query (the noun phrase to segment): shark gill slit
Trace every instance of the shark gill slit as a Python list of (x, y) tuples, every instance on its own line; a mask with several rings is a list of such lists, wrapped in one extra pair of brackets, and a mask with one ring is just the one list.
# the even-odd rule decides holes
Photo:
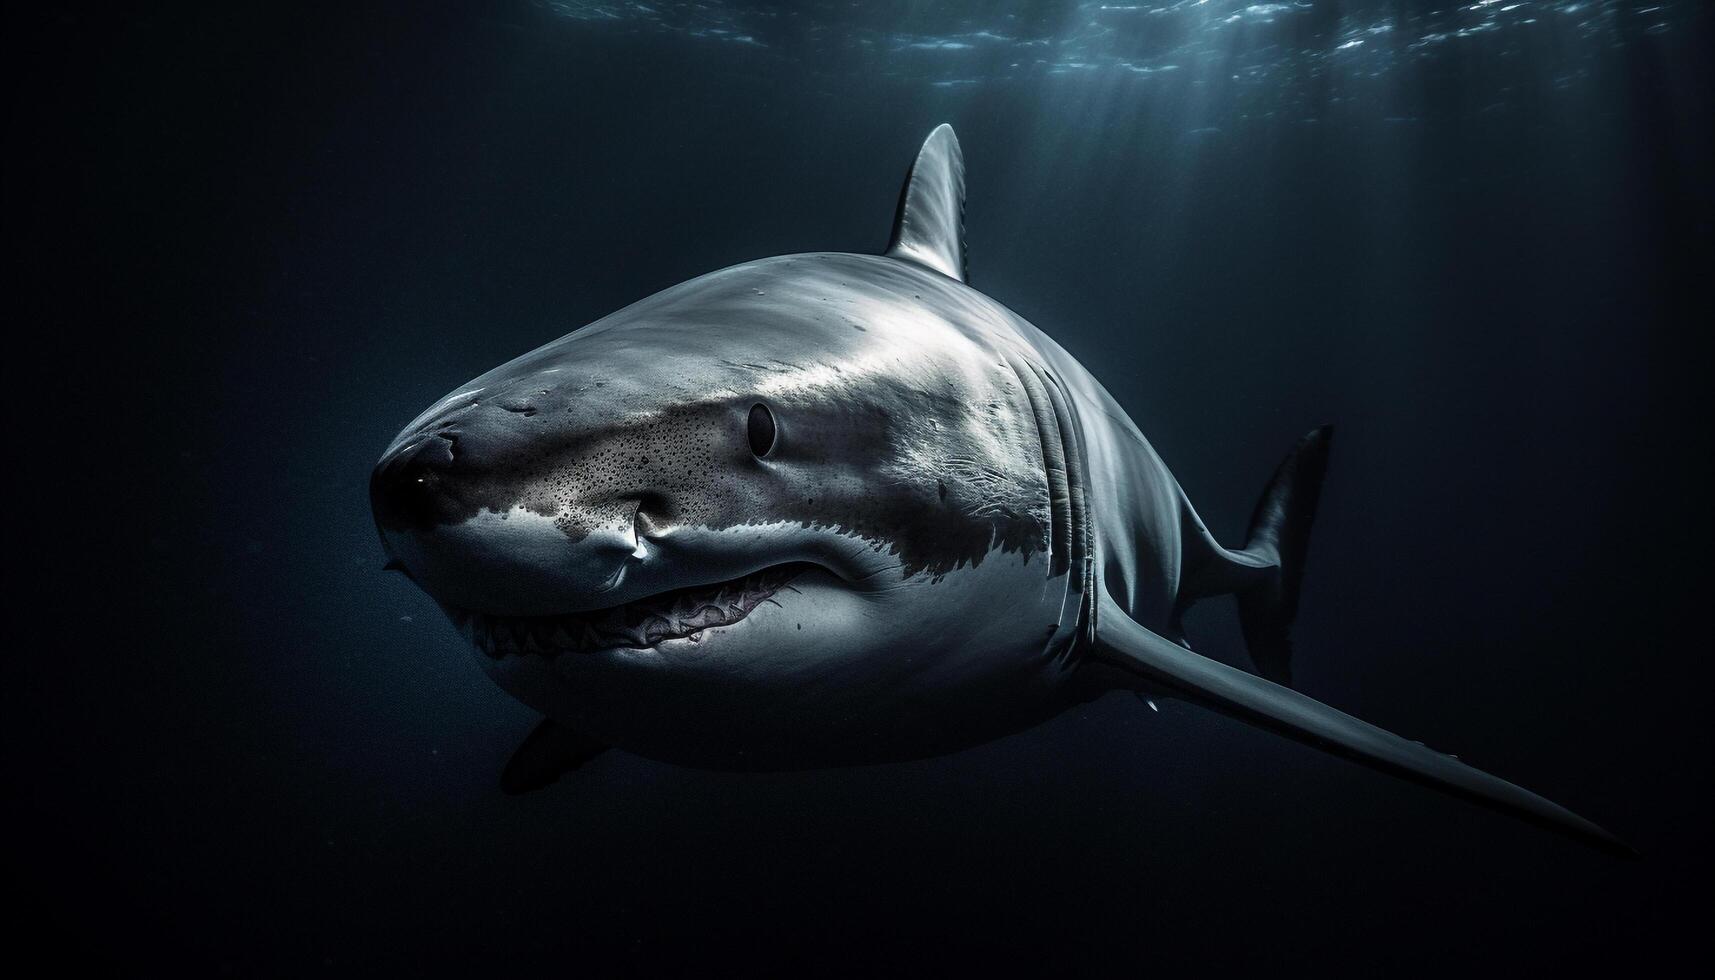
[(1068, 572), (1070, 563), (1069, 545), (1072, 534), (1069, 481), (1060, 426), (1054, 418), (1054, 410), (1040, 379), (1028, 365), (1022, 365), (1008, 353), (1006, 362), (1019, 380), (1029, 401), (1041, 448), (1045, 476), (1048, 485), (1051, 521), (1050, 534), (1050, 576), (1055, 577)]
[(1092, 546), (1093, 536), (1086, 490), (1088, 483), (1081, 425), (1077, 425), (1070, 397), (1053, 373), (1030, 364), (1039, 376), (1054, 410), (1053, 416), (1060, 430), (1061, 442), (1064, 448), (1072, 535), (1068, 543), (1071, 580), (1068, 584), (1068, 599), (1077, 599), (1078, 605), (1073, 615), (1074, 636), (1064, 652), (1069, 662), (1080, 651), (1088, 648), (1095, 638), (1095, 595), (1091, 584), (1095, 582), (1095, 555)]
[(1080, 643), (1094, 630), (1087, 587), (1090, 577), (1090, 536), (1083, 487), (1082, 453), (1076, 428), (1068, 418), (1070, 408), (1056, 381), (1027, 358), (1008, 351), (1002, 353), (1026, 393), (1040, 440), (1050, 503), (1050, 578), (1068, 576), (1059, 620), (1048, 639), (1046, 655), (1068, 667), (1075, 662), (1076, 654), (1088, 644)]

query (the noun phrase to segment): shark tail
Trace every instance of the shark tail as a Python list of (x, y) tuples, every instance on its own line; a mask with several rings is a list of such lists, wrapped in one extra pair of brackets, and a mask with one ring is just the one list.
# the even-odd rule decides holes
[(1096, 590), (1095, 633), (1091, 656), (1139, 677), (1142, 692), (1185, 700), (1389, 774), (1425, 785), (1559, 832), (1615, 855), (1636, 858), (1636, 851), (1595, 824), (1538, 795), (1319, 702), (1287, 687), (1291, 649), (1288, 633), (1296, 614), (1310, 532), (1328, 462), (1332, 430), (1325, 426), (1308, 433), (1278, 467), (1255, 510), (1246, 547), (1236, 551), (1220, 547), (1186, 503), (1183, 515), (1188, 529), (1179, 613), (1191, 602), (1217, 595), (1236, 594), (1243, 631), (1259, 676), (1192, 652), (1182, 638), (1177, 614), (1162, 633), (1132, 618), (1132, 611), (1105, 589)]
[(1321, 426), (1304, 436), (1276, 469), (1253, 513), (1243, 554), (1269, 570), (1237, 592), (1239, 622), (1251, 657), (1261, 675), (1279, 684), (1290, 685), (1292, 649), (1289, 630), (1296, 617), (1309, 541), (1331, 449), (1332, 425)]

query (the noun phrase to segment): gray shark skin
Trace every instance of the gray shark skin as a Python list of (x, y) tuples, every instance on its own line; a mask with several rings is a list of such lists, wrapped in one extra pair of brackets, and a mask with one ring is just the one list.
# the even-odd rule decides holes
[[(965, 282), (963, 157), (951, 128), (933, 131), (908, 174), (885, 254), (813, 253), (746, 262), (666, 289), (484, 374), (429, 407), (390, 444), (371, 476), (371, 504), (390, 561), (438, 601), (499, 685), (546, 716), (502, 774), (509, 792), (544, 786), (610, 746), (681, 765), (738, 770), (813, 768), (904, 760), (952, 752), (1028, 728), (1111, 689), (1191, 701), (1381, 770), (1476, 801), (1619, 854), (1627, 849), (1605, 831), (1543, 798), (1291, 691), (1288, 634), (1332, 434), (1324, 427), (1306, 436), (1265, 489), (1244, 548), (1226, 549), (1210, 535), (1166, 465), (1103, 386), (1047, 335)], [(1185, 645), (1179, 619), (1194, 601), (1234, 593), (1258, 676), (1199, 656)]]

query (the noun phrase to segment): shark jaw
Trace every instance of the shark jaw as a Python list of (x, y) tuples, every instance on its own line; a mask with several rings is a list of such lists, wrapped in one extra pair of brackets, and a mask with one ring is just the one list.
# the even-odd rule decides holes
[(732, 580), (681, 587), (605, 608), (548, 616), (502, 616), (440, 604), (457, 629), (488, 657), (498, 659), (511, 655), (537, 655), (552, 659), (566, 653), (588, 653), (606, 650), (653, 648), (666, 641), (680, 638), (699, 643), (705, 630), (734, 626), (764, 603), (776, 603), (775, 593), (791, 589), (791, 582), (814, 565), (794, 562), (774, 565)]

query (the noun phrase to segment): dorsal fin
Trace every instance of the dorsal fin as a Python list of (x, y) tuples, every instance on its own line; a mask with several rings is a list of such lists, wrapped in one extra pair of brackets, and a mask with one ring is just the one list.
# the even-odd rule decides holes
[(964, 166), (961, 148), (950, 124), (940, 124), (927, 138), (906, 177), (886, 255), (921, 265), (961, 281), (967, 280), (964, 234)]

